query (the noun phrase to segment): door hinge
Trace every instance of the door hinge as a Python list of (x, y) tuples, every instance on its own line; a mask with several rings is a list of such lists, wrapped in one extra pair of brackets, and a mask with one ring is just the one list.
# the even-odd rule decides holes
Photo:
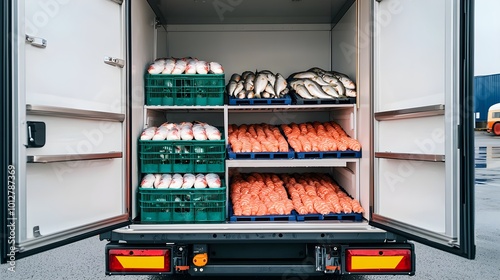
[(31, 45), (35, 47), (42, 48), (46, 48), (47, 44), (47, 40), (42, 38), (36, 37), (31, 36), (26, 34), (25, 37), (27, 42)]
[(123, 68), (125, 64), (125, 61), (122, 59), (115, 58), (111, 57), (104, 57), (104, 63), (106, 63), (106, 64), (118, 67)]
[(121, 5), (123, 4), (123, 0), (111, 0), (111, 1)]

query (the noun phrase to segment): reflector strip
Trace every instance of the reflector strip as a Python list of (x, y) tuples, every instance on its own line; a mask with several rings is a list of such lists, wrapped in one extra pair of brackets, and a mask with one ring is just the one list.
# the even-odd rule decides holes
[(395, 269), (402, 260), (403, 260), (404, 256), (351, 256), (351, 268), (356, 270), (363, 269)]
[(123, 267), (125, 269), (137, 268), (138, 269), (164, 269), (165, 260), (164, 256), (116, 256), (116, 258), (120, 263)]

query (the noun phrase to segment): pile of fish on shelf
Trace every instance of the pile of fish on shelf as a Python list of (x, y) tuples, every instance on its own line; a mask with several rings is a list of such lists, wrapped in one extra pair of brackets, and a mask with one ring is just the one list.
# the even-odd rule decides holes
[(176, 123), (166, 122), (158, 127), (154, 126), (144, 129), (140, 136), (140, 140), (198, 140), (202, 141), (207, 140), (221, 140), (221, 133), (219, 129), (207, 123), (201, 122), (186, 122)]
[(269, 70), (255, 71), (245, 71), (240, 74), (234, 72), (226, 86), (226, 92), (230, 98), (241, 99), (265, 99), (282, 98), (291, 92), (304, 99), (337, 99), (357, 96), (356, 87), (355, 83), (345, 74), (335, 71), (327, 71), (317, 67), (313, 67), (305, 71), (297, 72), (292, 74), (286, 79), (279, 73), (275, 74)]
[(249, 71), (245, 71), (241, 74), (235, 73), (232, 75), (226, 87), (227, 93), (229, 97), (241, 99), (264, 98), (268, 99), (273, 98), (281, 98), (287, 94), (289, 90), (287, 86), (287, 80), (279, 73), (275, 74), (268, 70), (256, 71), (255, 72)]
[(149, 65), (147, 72), (150, 74), (223, 74), (224, 70), (221, 64), (217, 62), (209, 62), (195, 58), (190, 57), (176, 58), (171, 57), (169, 58), (159, 58)]
[(295, 93), (304, 99), (328, 99), (348, 97), (356, 97), (357, 95), (355, 83), (346, 75), (342, 73), (334, 71), (327, 71), (317, 67), (313, 67), (306, 71), (298, 72), (291, 74), (288, 79), (289, 84)]
[(222, 185), (219, 175), (214, 173), (202, 174), (197, 174), (187, 173), (183, 175), (177, 173), (173, 174), (146, 174), (142, 179), (140, 186), (142, 188), (169, 189), (187, 189), (194, 188), (198, 189), (207, 188), (220, 188)]

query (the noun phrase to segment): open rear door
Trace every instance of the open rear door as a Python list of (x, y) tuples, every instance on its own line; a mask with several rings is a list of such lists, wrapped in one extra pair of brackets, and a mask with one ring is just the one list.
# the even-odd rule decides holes
[(421, 0), (417, 1), (377, 0), (374, 4), (374, 87), (373, 112), (374, 138), (373, 157), (374, 167), (371, 224), (383, 229), (400, 234), (410, 239), (471, 259), (475, 257), (473, 206), (474, 188), (472, 101), (472, 16), (473, 1), (463, 0)]
[(126, 61), (127, 8), (125, 2), (109, 0), (57, 1), (20, 0), (14, 1), (8, 11), (2, 11), (12, 21), (12, 55), (13, 59), (11, 68), (12, 104), (1, 104), (12, 107), (11, 160), (8, 164), (15, 187), (2, 201), (8, 201), (6, 220), (13, 225), (8, 228), (7, 252), (2, 252), (2, 261), (8, 261), (91, 236), (130, 223), (129, 203), (128, 132), (126, 81), (127, 72)]

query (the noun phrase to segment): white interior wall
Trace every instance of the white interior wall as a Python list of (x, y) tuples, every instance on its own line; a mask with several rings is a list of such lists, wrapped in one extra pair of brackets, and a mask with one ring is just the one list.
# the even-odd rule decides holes
[[(158, 55), (172, 57), (184, 57), (189, 56), (208, 61), (217, 61), (223, 65), (226, 75), (226, 82), (233, 73), (241, 73), (247, 70), (253, 71), (266, 69), (276, 73), (281, 73), (285, 78), (294, 72), (303, 71), (313, 67), (318, 67), (326, 69), (330, 69), (330, 33), (328, 25), (314, 25), (298, 26), (295, 30), (293, 25), (281, 26), (264, 26), (242, 25), (230, 26), (223, 29), (218, 26), (182, 26), (168, 27), (168, 33), (160, 29), (158, 33), (158, 43), (166, 42), (167, 45), (158, 45)], [(262, 31), (265, 27), (270, 31)], [(209, 32), (204, 30), (214, 30)]]
[(143, 129), (144, 121), (144, 102), (145, 98), (144, 89), (144, 74), (147, 67), (155, 57), (155, 16), (146, 1), (131, 1), (132, 24), (131, 37), (132, 51), (132, 64), (131, 68), (132, 74), (132, 86), (130, 90), (131, 98), (132, 103), (130, 105), (132, 112), (132, 129), (130, 137), (132, 157), (131, 155), (132, 166), (138, 167), (132, 169), (132, 207), (133, 217), (136, 217), (136, 190), (140, 180), (138, 172), (139, 161), (138, 161), (137, 140)]

